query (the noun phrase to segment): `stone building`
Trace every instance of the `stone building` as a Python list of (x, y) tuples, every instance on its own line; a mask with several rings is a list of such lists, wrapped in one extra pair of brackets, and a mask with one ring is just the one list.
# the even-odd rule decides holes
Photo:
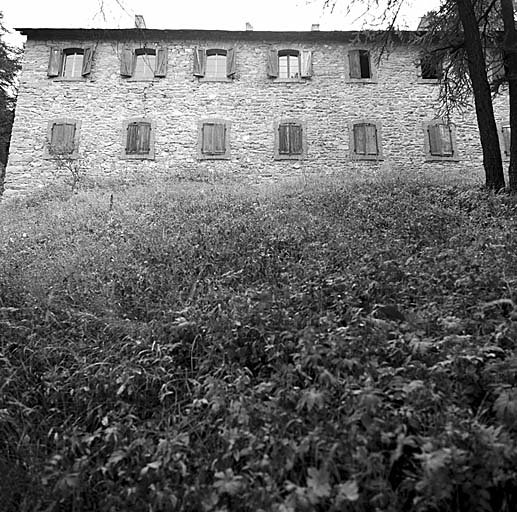
[[(402, 169), (422, 173), (447, 173), (467, 168), (469, 173), (482, 173), (481, 152), (473, 111), (449, 122), (436, 116), (437, 78), (439, 71), (434, 63), (422, 62), (408, 32), (402, 34), (390, 52), (378, 63), (376, 49), (356, 32), (319, 31), (317, 26), (304, 32), (231, 31), (139, 29), (19, 29), (27, 38), (9, 160), (6, 171), (5, 195), (17, 195), (56, 179), (56, 169), (63, 160), (80, 163), (92, 177), (119, 177), (137, 180), (146, 175), (185, 176), (251, 175), (255, 178), (310, 173), (370, 174)], [(501, 144), (504, 155), (508, 113), (505, 94), (495, 101), (496, 116), (501, 128)]]

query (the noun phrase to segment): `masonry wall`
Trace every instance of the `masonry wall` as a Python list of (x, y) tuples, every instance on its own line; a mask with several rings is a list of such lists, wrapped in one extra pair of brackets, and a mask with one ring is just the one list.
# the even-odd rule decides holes
[[(349, 83), (346, 56), (353, 43), (320, 40), (308, 42), (288, 39), (274, 41), (257, 39), (233, 40), (229, 35), (227, 39), (145, 40), (146, 47), (167, 46), (169, 50), (167, 76), (149, 81), (133, 81), (120, 76), (119, 54), (124, 46), (142, 47), (145, 41), (27, 40), (9, 160), (6, 172), (5, 195), (14, 195), (36, 188), (56, 177), (56, 162), (44, 158), (49, 121), (61, 118), (73, 118), (80, 121), (79, 155), (92, 176), (138, 178), (146, 174), (171, 175), (227, 174), (260, 176), (279, 176), (306, 173), (382, 173), (403, 168), (420, 173), (446, 173), (462, 169), (470, 173), (482, 173), (481, 156), (475, 117), (472, 112), (455, 120), (459, 162), (425, 162), (423, 122), (434, 119), (438, 86), (420, 81), (416, 66), (417, 50), (407, 45), (396, 47), (376, 68), (376, 83)], [(67, 47), (84, 46), (94, 43), (95, 53), (91, 75), (86, 80), (70, 81), (48, 78), (47, 71), (50, 46)], [(268, 51), (272, 46), (278, 48), (309, 49), (313, 51), (313, 77), (299, 82), (284, 83), (267, 77), (266, 64)], [(197, 46), (208, 48), (236, 48), (237, 72), (234, 79), (228, 82), (207, 82), (193, 76), (193, 49)], [(210, 118), (223, 118), (231, 123), (230, 141), (231, 159), (222, 161), (200, 161), (197, 156), (198, 140), (198, 121)], [(274, 161), (274, 122), (284, 118), (297, 118), (307, 124), (307, 157), (300, 161)], [(122, 129), (124, 121), (136, 117), (150, 118), (156, 123), (155, 140), (155, 159), (134, 161), (121, 158), (124, 146)], [(363, 119), (381, 122), (383, 161), (353, 161), (350, 156), (348, 123)], [(506, 97), (496, 100), (497, 121), (503, 123), (507, 118)]]

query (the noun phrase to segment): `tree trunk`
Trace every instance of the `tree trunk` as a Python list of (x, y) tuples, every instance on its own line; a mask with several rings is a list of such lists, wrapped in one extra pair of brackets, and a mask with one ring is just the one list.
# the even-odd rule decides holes
[(474, 9), (471, 0), (455, 0), (465, 37), (465, 48), (467, 53), (469, 72), (473, 90), (478, 125), (483, 155), (483, 162), (486, 179), (486, 186), (491, 189), (499, 190), (505, 187), (503, 168), (497, 126), (495, 121), (490, 88), (487, 76), (485, 62), (479, 29)]
[(510, 154), (510, 163), (508, 171), (509, 179), (509, 187), (511, 191), (517, 192), (517, 31), (515, 27), (513, 4), (512, 0), (501, 0), (501, 8), (504, 26), (504, 50), (506, 74), (509, 86), (510, 125), (511, 129)]

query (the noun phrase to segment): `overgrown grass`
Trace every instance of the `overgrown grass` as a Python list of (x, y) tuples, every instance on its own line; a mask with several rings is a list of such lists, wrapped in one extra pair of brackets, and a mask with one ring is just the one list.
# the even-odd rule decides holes
[(114, 191), (94, 190), (42, 203), (31, 199), (0, 205), (3, 227), (0, 237), (0, 492), (5, 511), (347, 511), (517, 511), (517, 251), (515, 199), (470, 187), (404, 180), (342, 183), (330, 179), (252, 187), (180, 182)]

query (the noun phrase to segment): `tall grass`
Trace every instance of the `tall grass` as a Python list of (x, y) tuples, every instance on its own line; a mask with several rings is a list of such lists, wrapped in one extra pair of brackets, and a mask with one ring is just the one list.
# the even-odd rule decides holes
[(114, 190), (99, 189), (43, 200), (33, 197), (0, 205), (3, 225), (0, 235), (0, 472), (0, 491), (7, 510), (279, 510), (483, 510), (515, 510), (517, 506), (515, 421), (517, 408), (515, 284), (517, 280), (514, 199), (461, 185), (403, 178), (343, 181), (333, 177), (256, 185), (217, 183), (166, 182)]

